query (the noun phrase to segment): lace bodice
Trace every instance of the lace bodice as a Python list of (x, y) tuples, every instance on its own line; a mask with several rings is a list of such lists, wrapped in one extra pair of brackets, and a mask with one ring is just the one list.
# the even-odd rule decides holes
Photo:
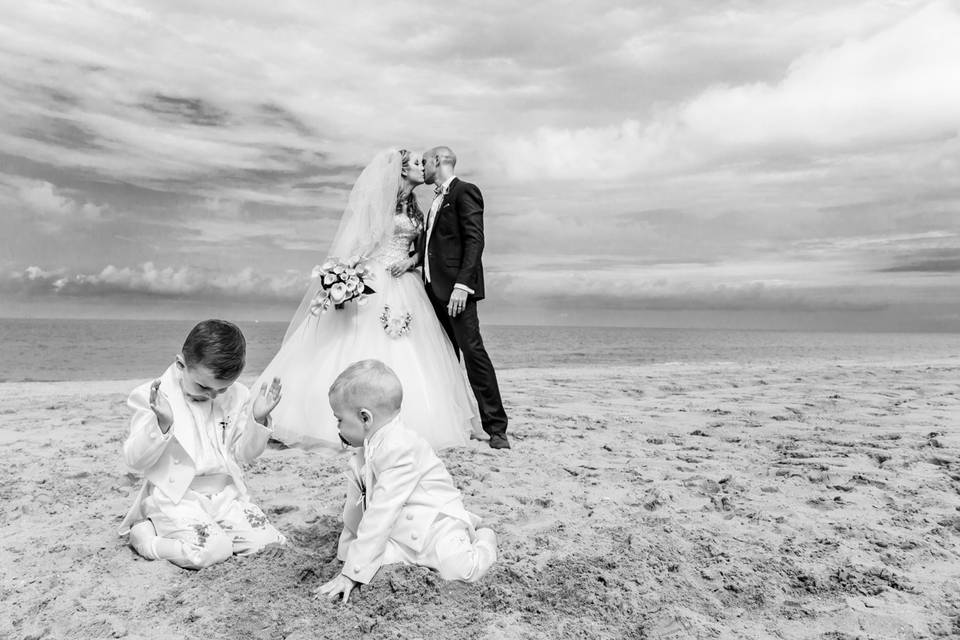
[(394, 229), (391, 238), (372, 255), (371, 259), (377, 260), (385, 265), (389, 265), (409, 257), (411, 244), (423, 229), (420, 224), (412, 220), (406, 215), (396, 215), (394, 221)]

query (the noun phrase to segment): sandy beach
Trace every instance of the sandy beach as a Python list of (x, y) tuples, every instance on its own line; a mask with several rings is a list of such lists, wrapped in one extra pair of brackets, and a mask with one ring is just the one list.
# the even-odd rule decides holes
[(626, 368), (511, 369), (500, 374), (514, 449), (496, 453), (481, 443), (440, 453), (470, 507), (500, 534), (501, 559), (477, 586), (442, 582), (425, 569), (388, 566), (347, 606), (316, 602), (312, 590), (339, 570), (335, 554), (346, 458), (271, 447), (246, 473), (254, 497), (291, 541), (289, 546), (194, 573), (137, 557), (115, 531), (141, 479), (124, 467), (119, 451), (127, 430), (126, 393), (140, 381), (0, 383), (2, 609), (0, 638), (248, 638), (304, 640), (310, 638), (639, 638), (907, 639), (960, 637), (960, 357), (934, 362), (812, 362), (777, 365), (662, 365)]

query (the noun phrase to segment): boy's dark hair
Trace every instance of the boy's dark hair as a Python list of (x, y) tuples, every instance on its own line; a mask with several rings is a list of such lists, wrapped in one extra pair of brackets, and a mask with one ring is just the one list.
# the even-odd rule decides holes
[(182, 347), (182, 352), (185, 362), (189, 366), (201, 364), (207, 367), (218, 379), (227, 380), (237, 378), (245, 366), (245, 339), (240, 329), (230, 322), (214, 319), (199, 322), (189, 333)]

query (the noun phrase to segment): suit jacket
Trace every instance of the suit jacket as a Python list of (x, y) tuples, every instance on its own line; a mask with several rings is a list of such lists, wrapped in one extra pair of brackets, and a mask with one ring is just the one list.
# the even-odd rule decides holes
[(483, 271), (481, 256), (484, 246), (483, 199), (479, 188), (470, 183), (454, 178), (438, 210), (428, 237), (425, 229), (418, 251), (429, 260), (431, 284), (435, 296), (444, 302), (449, 299), (455, 284), (460, 283), (474, 290), (472, 299), (479, 300), (485, 297)]
[(461, 496), (442, 462), (423, 438), (405, 427), (399, 416), (375, 433), (353, 457), (347, 474), (348, 488), (344, 511), (344, 528), (339, 541), (338, 558), (344, 562), (342, 574), (358, 582), (369, 583), (383, 563), (383, 558), (388, 542), (406, 546), (414, 556), (429, 550), (424, 546), (430, 541), (432, 526), (440, 514), (462, 520), (469, 529), (477, 526), (481, 520), (464, 509)]
[[(126, 404), (134, 411), (130, 424), (130, 432), (123, 446), (124, 460), (133, 470), (144, 473), (144, 481), (134, 503), (121, 524), (120, 535), (126, 533), (132, 524), (142, 518), (141, 505), (152, 486), (176, 503), (182, 499), (196, 475), (194, 459), (198, 429), (210, 428), (205, 424), (196, 424), (193, 415), (185, 404), (190, 401), (183, 395), (179, 380), (179, 373), (175, 364), (169, 367), (161, 377), (160, 389), (167, 395), (174, 417), (173, 424), (165, 435), (161, 432), (155, 415), (149, 404), (151, 382), (144, 383), (132, 391)], [(213, 401), (219, 403), (226, 417), (226, 425), (223, 429), (221, 451), (230, 475), (241, 496), (246, 500), (247, 492), (239, 464), (253, 461), (263, 452), (272, 430), (252, 420), (250, 393), (241, 383), (235, 383)]]

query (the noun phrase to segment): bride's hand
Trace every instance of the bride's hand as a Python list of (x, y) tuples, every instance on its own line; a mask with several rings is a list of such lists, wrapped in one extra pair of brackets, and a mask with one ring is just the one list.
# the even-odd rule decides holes
[(390, 272), (393, 277), (398, 277), (410, 269), (411, 265), (411, 259), (406, 259), (397, 262), (390, 266), (389, 269)]

